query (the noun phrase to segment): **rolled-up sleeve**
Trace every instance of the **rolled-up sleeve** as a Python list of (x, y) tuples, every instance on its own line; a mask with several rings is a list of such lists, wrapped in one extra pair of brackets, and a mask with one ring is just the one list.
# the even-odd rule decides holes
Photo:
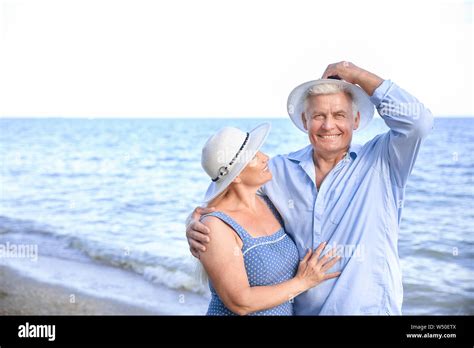
[(433, 116), (430, 110), (428, 109), (412, 95), (405, 91), (390, 80), (385, 80), (375, 91), (371, 98), (379, 113), (390, 130), (384, 137), (383, 143), (386, 148), (386, 153), (390, 168), (391, 176), (397, 186), (404, 187), (410, 174), (416, 159), (422, 140), (429, 134), (433, 127)]

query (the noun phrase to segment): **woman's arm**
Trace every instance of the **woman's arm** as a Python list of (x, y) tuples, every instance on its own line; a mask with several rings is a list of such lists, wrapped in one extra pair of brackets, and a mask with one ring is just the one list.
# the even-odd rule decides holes
[(243, 315), (274, 307), (288, 301), (303, 292), (325, 280), (339, 276), (340, 272), (324, 274), (329, 269), (338, 261), (337, 257), (331, 259), (332, 253), (328, 253), (319, 260), (319, 256), (325, 245), (324, 243), (319, 246), (313, 254), (310, 250), (300, 263), (297, 274), (294, 278), (276, 285), (250, 287), (238, 238), (231, 228), (215, 217), (205, 217), (202, 222), (210, 229), (210, 241), (207, 246), (207, 253), (201, 253), (201, 261), (217, 293), (227, 308), (236, 314)]

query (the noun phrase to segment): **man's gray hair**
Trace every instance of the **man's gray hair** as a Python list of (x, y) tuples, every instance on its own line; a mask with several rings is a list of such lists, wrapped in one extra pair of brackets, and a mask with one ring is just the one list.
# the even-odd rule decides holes
[(308, 90), (304, 96), (304, 110), (305, 108), (307, 99), (312, 96), (322, 95), (335, 94), (342, 92), (346, 94), (350, 99), (352, 103), (352, 108), (354, 119), (357, 115), (358, 110), (356, 102), (354, 100), (354, 96), (351, 90), (346, 86), (329, 83), (325, 83), (323, 84), (315, 85)]

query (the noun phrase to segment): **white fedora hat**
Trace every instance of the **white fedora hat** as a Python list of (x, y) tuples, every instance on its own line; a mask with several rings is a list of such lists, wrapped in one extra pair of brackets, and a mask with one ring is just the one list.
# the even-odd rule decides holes
[(245, 132), (237, 128), (231, 127), (225, 127), (209, 138), (202, 149), (201, 165), (212, 181), (205, 195), (204, 202), (211, 201), (224, 191), (241, 172), (254, 157), (264, 142), (269, 132), (271, 127), (269, 123), (264, 123), (249, 132)]
[(304, 127), (302, 119), (302, 114), (304, 111), (304, 100), (309, 90), (314, 86), (328, 83), (346, 87), (351, 91), (354, 101), (358, 108), (360, 115), (360, 121), (358, 129), (356, 131), (362, 129), (369, 124), (373, 117), (374, 113), (374, 106), (366, 92), (361, 88), (356, 85), (337, 79), (320, 79), (318, 80), (309, 81), (300, 85), (293, 89), (288, 98), (287, 105), (287, 110), (290, 117), (293, 122), (298, 128), (304, 132), (307, 132)]

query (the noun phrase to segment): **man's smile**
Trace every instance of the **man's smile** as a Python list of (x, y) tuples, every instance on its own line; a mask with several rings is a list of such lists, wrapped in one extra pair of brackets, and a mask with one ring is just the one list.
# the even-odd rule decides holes
[(340, 134), (333, 134), (321, 135), (317, 135), (319, 139), (320, 138), (329, 140), (333, 139), (336, 139), (342, 135), (342, 133), (338, 133)]

